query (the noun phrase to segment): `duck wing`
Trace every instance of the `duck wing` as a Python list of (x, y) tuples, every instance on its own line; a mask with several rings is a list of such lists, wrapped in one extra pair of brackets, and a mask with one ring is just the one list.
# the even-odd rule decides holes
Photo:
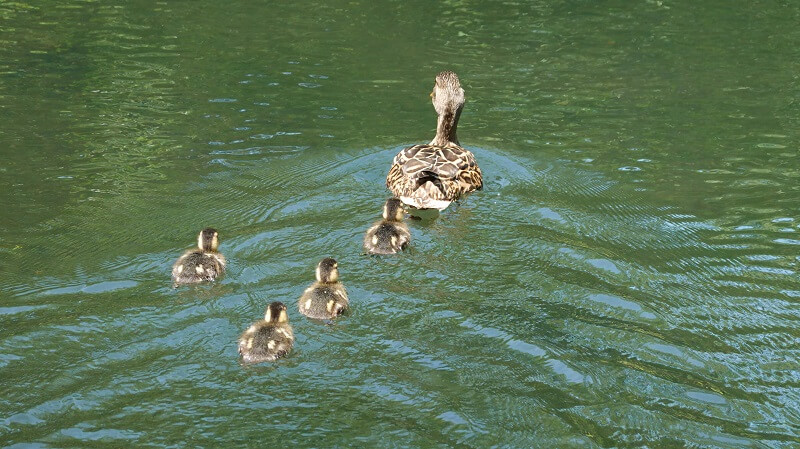
[(424, 208), (431, 207), (442, 209), (465, 193), (482, 188), (482, 175), (472, 153), (458, 146), (452, 145), (444, 147), (428, 145), (415, 145), (399, 152), (395, 157), (387, 178), (387, 187), (399, 198), (412, 206)]

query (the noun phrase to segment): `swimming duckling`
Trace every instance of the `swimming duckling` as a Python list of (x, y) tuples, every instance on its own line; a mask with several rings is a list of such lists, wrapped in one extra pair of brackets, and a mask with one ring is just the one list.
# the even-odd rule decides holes
[(465, 95), (458, 76), (450, 71), (443, 71), (437, 75), (431, 96), (432, 102), (438, 116), (436, 136), (430, 143), (411, 146), (400, 151), (395, 157), (386, 179), (386, 184), (390, 191), (404, 203), (419, 209), (446, 209), (450, 203), (483, 186), (482, 173), (472, 153), (461, 146), (456, 133), (458, 123), (465, 101)]
[(326, 258), (318, 263), (316, 270), (316, 277), (317, 281), (305, 290), (298, 302), (299, 311), (310, 318), (319, 319), (332, 319), (344, 312), (349, 306), (348, 296), (343, 284), (338, 281), (339, 274), (337, 261), (332, 258)]
[(403, 221), (404, 211), (401, 200), (394, 198), (386, 200), (383, 210), (383, 220), (377, 222), (366, 231), (363, 244), (365, 250), (371, 254), (396, 254), (405, 248), (408, 244), (411, 237), (407, 226)]
[(182, 284), (186, 284), (197, 283), (205, 281), (213, 281), (225, 272), (226, 261), (223, 255), (217, 251), (219, 243), (218, 236), (218, 232), (212, 228), (207, 228), (202, 230), (198, 236), (198, 248), (186, 251), (174, 264), (172, 270), (172, 278), (175, 287)]
[(259, 321), (250, 326), (240, 337), (238, 341), (238, 351), (243, 363), (257, 363), (269, 361), (273, 361), (286, 355), (291, 351), (294, 340), (293, 331), (288, 322), (287, 308), (282, 302), (273, 302), (267, 307), (264, 320)]

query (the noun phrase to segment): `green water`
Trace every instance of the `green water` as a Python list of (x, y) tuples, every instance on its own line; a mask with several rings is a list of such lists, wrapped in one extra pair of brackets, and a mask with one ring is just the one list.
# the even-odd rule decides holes
[[(800, 3), (783, 1), (474, 1), (176, 2), (44, 0), (31, 3), (0, 1), (0, 445), (14, 447), (250, 447), (278, 444), (287, 447), (655, 447), (787, 448), (800, 446), (800, 27)], [(431, 140), (436, 120), (428, 95), (437, 71), (456, 70), (468, 95), (458, 137), (477, 156), (486, 187), (432, 221), (411, 222), (412, 246), (399, 258), (361, 256), (360, 241), (388, 194), (382, 184), (392, 157), (404, 146)], [(245, 368), (237, 362), (236, 338), (274, 299), (287, 303), (297, 340), (290, 357), (273, 365)], [(230, 272), (221, 282), (197, 288), (171, 289), (169, 267), (205, 225), (218, 228)], [(297, 313), (296, 300), (314, 277), (314, 264), (326, 255), (338, 258), (353, 312), (331, 326), (310, 321)]]

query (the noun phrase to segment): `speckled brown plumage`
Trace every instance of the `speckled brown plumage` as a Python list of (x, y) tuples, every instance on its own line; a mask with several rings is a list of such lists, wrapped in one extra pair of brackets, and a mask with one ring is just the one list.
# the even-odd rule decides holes
[(434, 200), (451, 202), (472, 191), (482, 188), (482, 173), (470, 151), (455, 145), (444, 147), (423, 144), (413, 146), (400, 151), (395, 157), (387, 176), (386, 185), (396, 197), (403, 199), (408, 198), (416, 200), (412, 202), (404, 201), (405, 203), (418, 208), (424, 208)]
[(431, 95), (433, 105), (438, 115), (436, 137), (428, 144), (416, 145), (404, 149), (395, 156), (387, 177), (386, 184), (393, 194), (406, 204), (422, 209), (428, 208), (445, 209), (449, 204), (465, 194), (483, 188), (482, 174), (472, 153), (460, 146), (457, 136), (457, 126), (465, 100), (464, 92), (456, 73), (445, 71), (437, 75), (433, 91)]

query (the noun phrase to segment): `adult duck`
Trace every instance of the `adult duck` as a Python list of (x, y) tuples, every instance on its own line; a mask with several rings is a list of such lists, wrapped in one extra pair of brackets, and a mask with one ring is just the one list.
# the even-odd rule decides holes
[(443, 71), (437, 75), (431, 97), (433, 105), (438, 115), (436, 137), (428, 144), (415, 145), (404, 149), (396, 155), (387, 176), (386, 185), (392, 193), (404, 203), (419, 209), (433, 209), (444, 210), (453, 202), (469, 192), (482, 188), (482, 174), (471, 152), (461, 147), (456, 134), (458, 121), (466, 99), (458, 77), (453, 71)]

